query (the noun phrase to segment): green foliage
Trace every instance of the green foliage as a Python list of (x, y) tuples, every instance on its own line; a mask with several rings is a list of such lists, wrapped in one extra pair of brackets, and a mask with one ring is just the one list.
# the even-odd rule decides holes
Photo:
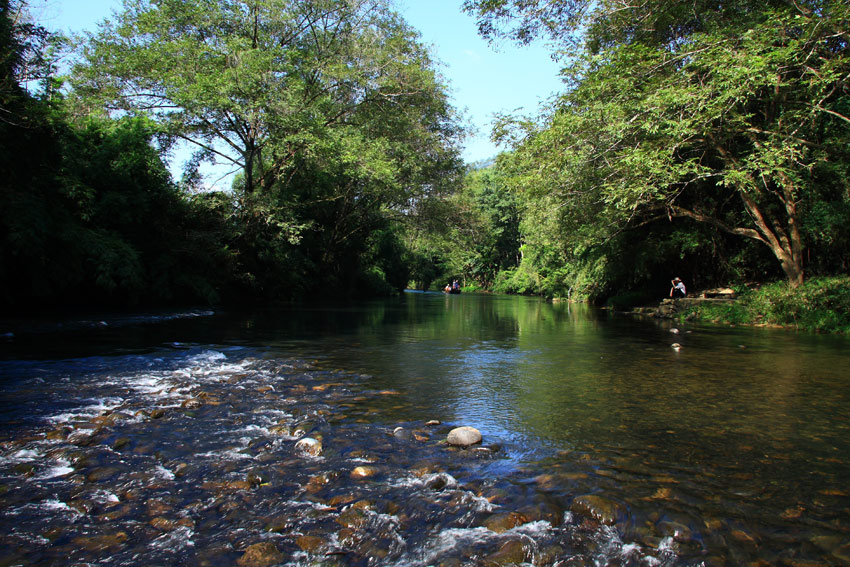
[(456, 192), (433, 199), (420, 209), (415, 229), (408, 233), (408, 244), (413, 252), (415, 286), (426, 289), (436, 280), (440, 289), (448, 282), (459, 279), (466, 290), (492, 290), (499, 271), (514, 269), (520, 262), (520, 213), (517, 199), (504, 184), (497, 169), (489, 165), (468, 170), (462, 186)]
[[(49, 50), (51, 36), (37, 26), (15, 24), (17, 3), (1, 0), (0, 61), (4, 73), (0, 87), (0, 160), (8, 174), (0, 182), (4, 206), (0, 210), (0, 302), (23, 309), (61, 304), (130, 305), (144, 303), (290, 300), (319, 295), (361, 295), (396, 292), (407, 283), (413, 255), (403, 242), (403, 223), (456, 184), (460, 168), (456, 143), (462, 132), (428, 53), (415, 34), (384, 2), (336, 0), (231, 2), (208, 0), (197, 2), (128, 0), (115, 19), (76, 43), (82, 58), (72, 74), (74, 88), (63, 101), (54, 87), (35, 99), (19, 83), (38, 66), (48, 85), (56, 86)], [(201, 185), (197, 167), (207, 160), (230, 163), (239, 170), (230, 192), (208, 193)], [(161, 159), (177, 139), (197, 146), (181, 186), (175, 186)]]
[[(658, 0), (628, 6), (605, 1), (589, 5), (569, 1), (469, 0), (464, 7), (477, 16), (484, 35), (525, 40), (544, 34), (564, 44), (582, 42), (565, 68), (568, 90), (537, 123), (524, 118), (503, 118), (495, 133), (515, 148), (498, 161), (504, 183), (521, 196), (526, 257), (521, 279), (507, 289), (528, 289), (534, 279), (537, 292), (552, 293), (560, 284), (590, 300), (630, 290), (650, 294), (675, 274), (703, 285), (738, 279), (771, 277), (780, 269), (794, 286), (803, 283), (805, 268), (813, 275), (846, 270), (848, 247), (846, 227), (850, 154), (850, 96), (846, 87), (850, 69), (850, 49), (846, 36), (850, 15), (847, 2), (731, 2), (720, 8)], [(568, 265), (568, 276), (549, 275)], [(765, 265), (765, 255), (773, 255), (773, 266)]]
[(772, 283), (753, 290), (744, 291), (735, 303), (728, 305), (699, 305), (681, 316), (688, 316), (692, 313), (700, 319), (738, 324), (756, 324), (785, 326), (808, 331), (839, 332), (850, 333), (850, 279), (846, 276), (832, 276), (834, 277), (810, 278), (801, 286), (794, 288), (783, 282)]
[(349, 0), (260, 0), (247, 4), (212, 0), (190, 3), (174, 0), (152, 3), (130, 0), (117, 18), (81, 43), (85, 60), (74, 72), (79, 108), (99, 106), (148, 116), (166, 137), (188, 141), (200, 149), (189, 168), (188, 183), (204, 158), (230, 163), (241, 172), (232, 185), (235, 197), (223, 237), (233, 258), (229, 298), (240, 294), (255, 301), (280, 300), (316, 295), (363, 294), (368, 287), (382, 294), (407, 282), (408, 270), (391, 234), (402, 218), (416, 215), (424, 203), (455, 185), (460, 168), (456, 143), (462, 131), (426, 48), (418, 42), (416, 33), (383, 1)]
[[(171, 183), (167, 171), (150, 143), (151, 131), (145, 121), (130, 119), (113, 123), (90, 122), (80, 129), (64, 126), (60, 112), (47, 123), (53, 127), (42, 139), (30, 141), (42, 147), (20, 147), (47, 163), (31, 163), (26, 185), (17, 175), (5, 189), (7, 207), (2, 218), (6, 237), (3, 260), (4, 301), (22, 308), (35, 301), (45, 306), (56, 302), (90, 304), (127, 304), (218, 299), (214, 284), (209, 283), (221, 266), (214, 260), (217, 242), (198, 240), (190, 247), (186, 243), (198, 236), (192, 226), (196, 222), (192, 208)], [(18, 141), (25, 141), (36, 132), (24, 131)], [(52, 153), (46, 151), (44, 143), (52, 144)]]

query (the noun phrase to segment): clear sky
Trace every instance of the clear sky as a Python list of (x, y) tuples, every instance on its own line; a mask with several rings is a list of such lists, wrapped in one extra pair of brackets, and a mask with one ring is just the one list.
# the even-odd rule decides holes
[[(446, 78), (456, 107), (462, 110), (476, 132), (466, 141), (463, 157), (469, 163), (493, 157), (500, 150), (489, 140), (491, 123), (495, 112), (517, 112), (532, 115), (544, 100), (561, 89), (562, 85), (558, 77), (559, 65), (551, 60), (544, 46), (519, 47), (506, 43), (495, 49), (478, 36), (474, 19), (460, 10), (462, 0), (395, 0), (397, 9), (413, 27), (420, 31), (424, 43), (431, 46), (435, 61), (441, 62), (441, 71)], [(32, 12), (46, 28), (58, 31), (72, 31), (95, 30), (97, 24), (121, 6), (121, 0), (28, 0)]]

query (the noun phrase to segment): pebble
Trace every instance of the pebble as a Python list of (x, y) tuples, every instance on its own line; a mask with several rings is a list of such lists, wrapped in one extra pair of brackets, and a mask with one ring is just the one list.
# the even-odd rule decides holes
[(571, 507), (571, 511), (578, 514), (591, 517), (602, 524), (609, 525), (615, 524), (619, 518), (623, 516), (625, 511), (620, 504), (602, 496), (591, 494), (575, 497)]
[(409, 441), (412, 437), (412, 433), (410, 431), (406, 430), (402, 427), (396, 427), (393, 432), (393, 436), (397, 439), (405, 441)]
[(242, 567), (270, 567), (279, 563), (282, 563), (285, 558), (283, 555), (272, 542), (261, 542), (248, 547), (243, 555), (237, 560), (237, 564)]
[(376, 475), (378, 471), (377, 467), (367, 466), (362, 465), (354, 468), (350, 474), (350, 477), (354, 479), (362, 479), (372, 477)]
[(322, 446), (321, 442), (314, 438), (308, 437), (303, 437), (295, 444), (295, 448), (299, 453), (315, 456), (319, 456), (322, 452)]
[(484, 526), (490, 530), (497, 533), (503, 533), (513, 528), (524, 524), (528, 522), (528, 519), (522, 514), (515, 512), (509, 512), (507, 513), (503, 513), (495, 514), (487, 518), (484, 522)]

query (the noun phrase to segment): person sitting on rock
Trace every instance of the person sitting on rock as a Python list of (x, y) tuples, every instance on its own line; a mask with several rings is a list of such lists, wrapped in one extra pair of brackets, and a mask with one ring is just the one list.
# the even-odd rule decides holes
[(675, 299), (680, 298), (686, 297), (686, 289), (684, 284), (679, 277), (675, 277), (671, 282), (673, 286), (670, 291), (670, 297)]

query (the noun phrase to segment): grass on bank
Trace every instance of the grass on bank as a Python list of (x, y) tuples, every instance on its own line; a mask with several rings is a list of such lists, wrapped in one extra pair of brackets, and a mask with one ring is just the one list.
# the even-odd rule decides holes
[(756, 289), (738, 289), (739, 297), (734, 303), (722, 305), (702, 304), (679, 312), (680, 317), (733, 324), (754, 325), (776, 325), (808, 331), (850, 333), (850, 276), (811, 278), (796, 290), (784, 282), (766, 284)]

